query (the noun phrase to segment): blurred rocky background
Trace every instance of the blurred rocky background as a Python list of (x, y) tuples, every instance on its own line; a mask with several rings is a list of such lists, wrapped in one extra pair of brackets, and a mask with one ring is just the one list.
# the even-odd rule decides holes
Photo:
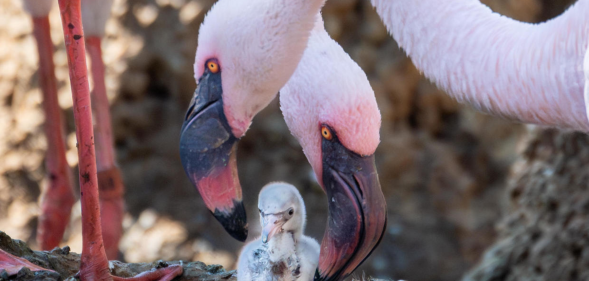
[(481, 262), (465, 276), (464, 281), (521, 280), (534, 280), (543, 281), (560, 280), (564, 281), (589, 280), (589, 193), (589, 138), (585, 133), (563, 132), (556, 130), (535, 130), (525, 138), (526, 147), (512, 168), (512, 174), (507, 185), (506, 196), (509, 207), (502, 209), (505, 214), (498, 226), (498, 239), (485, 253)]
[[(574, 203), (551, 204), (537, 187), (543, 184), (554, 188), (574, 181), (568, 178), (547, 183), (541, 179), (552, 166), (562, 167), (561, 174), (584, 165), (589, 159), (580, 151), (588, 142), (583, 135), (563, 135), (556, 131), (530, 133), (524, 126), (484, 115), (457, 103), (424, 78), (389, 35), (368, 0), (328, 0), (323, 12), (327, 30), (367, 73), (375, 91), (383, 119), (377, 162), (382, 187), (388, 203), (389, 224), (381, 245), (357, 272), (377, 277), (413, 280), (458, 280), (482, 260), (485, 250), (499, 240), (469, 277), (478, 280), (519, 280), (518, 272), (535, 280), (563, 280), (559, 278), (537, 279), (550, 269), (546, 261), (532, 257), (560, 247), (570, 249), (569, 260), (575, 261), (583, 257), (583, 245), (565, 243), (577, 236), (557, 232), (559, 220), (536, 213), (549, 212)], [(208, 212), (198, 194), (184, 175), (178, 154), (179, 133), (185, 110), (196, 86), (192, 68), (199, 26), (214, 0), (115, 0), (112, 17), (107, 24), (107, 35), (103, 43), (108, 94), (111, 99), (116, 150), (126, 186), (127, 213), (124, 220), (125, 234), (120, 245), (121, 259), (130, 262), (151, 262), (157, 259), (199, 261), (234, 268), (241, 244), (230, 237)], [(13, 238), (24, 240), (34, 249), (40, 191), (45, 184), (43, 160), (47, 149), (42, 128), (44, 118), (41, 106), (36, 50), (30, 18), (21, 10), (20, 0), (0, 0), (0, 134), (0, 228)], [(326, 197), (314, 178), (300, 147), (290, 134), (275, 101), (254, 119), (253, 125), (240, 144), (238, 152), (239, 173), (249, 216), (251, 239), (259, 234), (256, 202), (259, 189), (270, 181), (286, 181), (296, 185), (305, 199), (309, 215), (307, 233), (321, 241), (326, 219)], [(60, 103), (66, 120), (69, 163), (74, 171), (78, 166), (67, 65), (59, 14), (55, 6), (51, 18)], [(574, 0), (484, 0), (494, 11), (522, 21), (539, 22), (561, 14)], [(77, 252), (81, 251), (80, 209), (78, 203), (74, 208), (70, 225), (63, 242)], [(588, 211), (579, 203), (556, 214), (568, 222), (565, 227), (574, 228), (583, 217), (566, 215), (566, 210)], [(535, 251), (538, 240), (550, 246), (551, 236), (565, 242)], [(543, 240), (529, 233), (539, 229), (552, 235)], [(580, 272), (570, 269), (571, 280), (587, 279)], [(572, 167), (561, 164), (574, 155), (578, 155)], [(581, 183), (589, 181), (587, 176), (573, 177)], [(555, 202), (562, 199), (557, 191), (552, 191)], [(520, 271), (509, 270), (519, 263)]]

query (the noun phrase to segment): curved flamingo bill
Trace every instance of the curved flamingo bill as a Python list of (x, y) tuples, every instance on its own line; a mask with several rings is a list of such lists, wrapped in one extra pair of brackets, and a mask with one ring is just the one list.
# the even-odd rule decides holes
[(339, 141), (335, 135), (331, 140), (323, 139), (322, 144), (323, 172), (323, 180), (324, 188), (327, 194), (329, 207), (328, 224), (321, 245), (319, 264), (314, 280), (342, 280), (351, 274), (372, 252), (378, 245), (383, 237), (387, 219), (385, 199), (381, 189), (377, 174), (373, 155), (363, 157), (345, 148)]
[(186, 173), (201, 195), (207, 207), (231, 236), (242, 242), (246, 240), (248, 232), (248, 227), (245, 209), (242, 202), (242, 192), (237, 173), (236, 158), (237, 143), (239, 139), (234, 136), (225, 116), (223, 108), (221, 80), (221, 72), (213, 73), (206, 69), (200, 80), (192, 101), (186, 115), (181, 132), (180, 149), (181, 160)]

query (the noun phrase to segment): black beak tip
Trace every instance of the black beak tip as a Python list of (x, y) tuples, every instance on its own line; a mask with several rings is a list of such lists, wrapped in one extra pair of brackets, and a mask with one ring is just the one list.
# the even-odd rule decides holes
[(234, 207), (232, 211), (228, 212), (219, 211), (218, 209), (215, 209), (214, 215), (217, 220), (222, 224), (225, 229), (232, 237), (241, 242), (245, 242), (247, 238), (248, 234), (248, 227), (246, 214), (244, 206), (242, 202), (234, 201)]
[(313, 281), (326, 281), (331, 279), (329, 277), (321, 276), (321, 273), (320, 275), (319, 270), (316, 270), (315, 273)]

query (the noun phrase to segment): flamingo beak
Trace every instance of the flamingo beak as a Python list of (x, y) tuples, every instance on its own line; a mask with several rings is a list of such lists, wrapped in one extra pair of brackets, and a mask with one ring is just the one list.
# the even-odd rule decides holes
[(236, 150), (239, 139), (234, 136), (226, 118), (223, 107), (221, 80), (220, 72), (214, 73), (206, 70), (200, 80), (185, 118), (181, 132), (180, 149), (181, 160), (186, 173), (201, 195), (208, 208), (231, 236), (242, 242), (246, 240), (248, 232), (248, 227), (245, 209), (242, 202), (242, 192), (237, 173), (236, 158)]
[(283, 215), (281, 214), (269, 214), (264, 216), (263, 217), (262, 242), (266, 243), (276, 234), (281, 232), (282, 231), (282, 227), (286, 221), (283, 217)]
[(331, 140), (322, 139), (323, 184), (328, 198), (328, 224), (321, 245), (319, 265), (314, 280), (342, 280), (351, 274), (371, 253), (378, 245), (383, 236), (386, 225), (386, 203), (380, 185), (374, 159), (374, 154), (369, 156), (361, 156), (349, 150), (340, 143), (335, 135)]

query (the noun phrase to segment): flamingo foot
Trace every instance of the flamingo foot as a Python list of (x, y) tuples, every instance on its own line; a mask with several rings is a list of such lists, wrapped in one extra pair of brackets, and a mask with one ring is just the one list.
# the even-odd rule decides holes
[[(25, 259), (17, 257), (6, 252), (0, 249), (0, 274), (2, 274), (5, 270), (7, 277), (11, 276), (16, 275), (23, 269), (21, 268), (27, 268), (31, 271), (45, 271), (57, 274), (57, 273), (51, 270), (40, 267), (32, 263)], [(0, 275), (0, 280), (3, 277)]]
[(82, 255), (80, 270), (75, 276), (81, 280), (92, 280), (90, 281), (98, 280), (102, 281), (106, 280), (121, 281), (169, 281), (183, 274), (183, 268), (181, 264), (169, 265), (164, 262), (159, 262), (156, 267), (132, 277), (125, 277), (113, 276), (118, 273), (111, 270), (113, 269), (112, 262), (103, 263), (104, 250), (101, 244), (100, 246), (89, 249), (89, 253), (90, 253), (86, 259)]
[[(183, 271), (182, 265), (168, 265), (164, 262), (160, 262), (157, 268), (153, 268), (152, 270), (143, 272), (133, 277), (124, 277), (114, 276), (110, 275), (113, 281), (168, 281), (172, 280), (176, 277), (182, 275)], [(93, 278), (96, 276), (85, 276), (91, 280), (105, 280), (107, 279)], [(80, 273), (78, 273), (76, 277), (80, 277)]]
[[(45, 272), (48, 276), (46, 277), (56, 277), (50, 280), (59, 279), (59, 274), (55, 271), (38, 266), (23, 258), (17, 257), (0, 249), (0, 279), (6, 279), (9, 277), (25, 273), (28, 271), (23, 271), (23, 267), (32, 272)], [(164, 267), (141, 273), (136, 276), (128, 278), (112, 276), (112, 281), (168, 281), (172, 280), (183, 273), (183, 269), (181, 265), (173, 265), (169, 266), (159, 263)], [(95, 280), (95, 278), (91, 278), (91, 280)]]
[(124, 198), (123, 200), (124, 187), (119, 169), (116, 166), (108, 170), (97, 172), (98, 180), (101, 216), (101, 220), (103, 239), (106, 254), (109, 260), (117, 259), (119, 242), (123, 232), (122, 224), (124, 209)]
[(183, 273), (183, 269), (181, 265), (173, 265), (141, 273), (137, 276), (128, 278), (118, 277), (113, 276), (113, 281), (168, 281), (172, 280), (176, 277), (181, 275)]

